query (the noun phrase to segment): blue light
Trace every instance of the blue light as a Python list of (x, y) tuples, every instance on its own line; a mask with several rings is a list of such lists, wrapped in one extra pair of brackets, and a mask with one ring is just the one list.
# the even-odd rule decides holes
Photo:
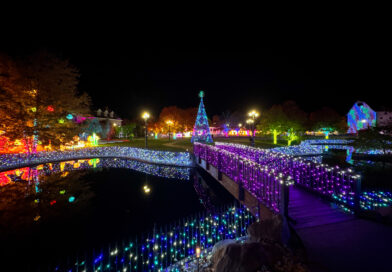
[(71, 197), (70, 196), (68, 200), (70, 203), (74, 202), (75, 198), (76, 197), (72, 196)]

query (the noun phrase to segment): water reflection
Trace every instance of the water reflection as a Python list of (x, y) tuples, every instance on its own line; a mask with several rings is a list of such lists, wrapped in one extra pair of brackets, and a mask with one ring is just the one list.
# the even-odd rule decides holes
[[(153, 165), (149, 165), (124, 159), (104, 159), (77, 160), (55, 163), (50, 163), (1, 172), (0, 203), (0, 256), (9, 260), (13, 256), (26, 259), (25, 263), (40, 263), (67, 255), (80, 249), (85, 250), (106, 245), (112, 241), (140, 233), (150, 229), (154, 223), (163, 225), (184, 218), (190, 214), (214, 210), (214, 206), (233, 202), (233, 197), (222, 188), (211, 188), (208, 184), (213, 182), (188, 168)], [(26, 254), (19, 252), (24, 247)], [(126, 170), (133, 169), (140, 172)]]
[(151, 175), (168, 178), (174, 178), (184, 180), (189, 180), (190, 176), (190, 168), (182, 167), (176, 167), (152, 164), (148, 164), (140, 162), (134, 160), (110, 158), (100, 158), (102, 159), (94, 158), (96, 159), (76, 160), (54, 163), (49, 163), (31, 167), (26, 167), (8, 171), (0, 172), (0, 187), (15, 182), (33, 182), (37, 183), (40, 175), (49, 175), (61, 172), (61, 177), (66, 177), (70, 171), (97, 168), (123, 168), (130, 169), (146, 173)]
[[(0, 227), (2, 236), (8, 233), (16, 233), (21, 229), (27, 229), (33, 227), (31, 224), (39, 224), (43, 218), (68, 217), (62, 212), (69, 205), (77, 205), (75, 207), (86, 205), (93, 195), (90, 182), (80, 182), (86, 173), (84, 172), (67, 172), (67, 176), (60, 172), (49, 175), (47, 173), (54, 165), (45, 165), (41, 168), (24, 168), (11, 171), (7, 171), (7, 173), (1, 173), (3, 177), (6, 177), (8, 182), (6, 186), (0, 186)], [(77, 209), (72, 212), (78, 213)]]

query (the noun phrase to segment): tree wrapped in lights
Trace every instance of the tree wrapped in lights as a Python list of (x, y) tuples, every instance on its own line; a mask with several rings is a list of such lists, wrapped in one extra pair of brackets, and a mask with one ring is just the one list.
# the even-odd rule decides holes
[(196, 142), (211, 143), (213, 142), (209, 127), (208, 120), (203, 101), (204, 93), (203, 91), (200, 91), (199, 96), (200, 98), (200, 102), (198, 111), (194, 127), (191, 141), (192, 143)]
[(80, 128), (71, 118), (70, 113), (87, 114), (89, 110), (90, 98), (85, 94), (79, 94), (77, 89), (79, 74), (76, 68), (72, 66), (69, 62), (48, 53), (43, 52), (17, 61), (5, 56), (0, 56), (0, 131), (4, 131), (4, 137), (8, 137), (10, 141), (20, 140), (26, 145), (26, 151), (34, 153), (39, 143), (57, 148), (71, 140), (79, 132)]

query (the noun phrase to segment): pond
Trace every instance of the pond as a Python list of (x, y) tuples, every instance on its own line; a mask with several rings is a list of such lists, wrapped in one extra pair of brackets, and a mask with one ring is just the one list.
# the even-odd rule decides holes
[(83, 254), (94, 249), (98, 251), (109, 244), (134, 237), (144, 232), (170, 224), (190, 215), (233, 203), (234, 199), (225, 189), (205, 175), (191, 168), (150, 165), (124, 159), (111, 159), (107, 158), (71, 161), (59, 163), (49, 163), (31, 168), (27, 167), (0, 173), (0, 227), (1, 259), (3, 265), (10, 264), (15, 268), (20, 266), (24, 271), (28, 265), (33, 270), (39, 267), (46, 271), (45, 267), (74, 254)]
[[(361, 176), (360, 191), (360, 206), (361, 210), (370, 211), (376, 211), (381, 208), (390, 207), (392, 206), (392, 166), (391, 157), (385, 157), (374, 155), (359, 155), (353, 154), (348, 150), (330, 149), (321, 156), (304, 156), (308, 159), (321, 163), (325, 163), (331, 166), (338, 166), (343, 169), (352, 169), (353, 171)], [(342, 201), (341, 196), (335, 196)]]

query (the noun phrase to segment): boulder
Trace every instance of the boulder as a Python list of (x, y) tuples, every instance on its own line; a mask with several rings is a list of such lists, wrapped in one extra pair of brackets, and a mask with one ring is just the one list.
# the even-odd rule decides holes
[(392, 217), (392, 207), (382, 207), (377, 210), (377, 211), (381, 216), (386, 217)]
[(255, 242), (261, 242), (262, 240), (266, 240), (275, 241), (281, 243), (282, 241), (282, 217), (279, 215), (275, 215), (270, 219), (263, 220), (259, 222), (255, 222), (248, 227), (247, 231), (250, 238), (250, 241)]
[(259, 270), (263, 265), (267, 263), (267, 254), (260, 243), (250, 242), (248, 243), (242, 243), (244, 244), (234, 243), (230, 244), (221, 249), (224, 249), (223, 256), (218, 260), (214, 264), (214, 270), (217, 272), (230, 272), (234, 271), (239, 272), (255, 272)]
[(232, 239), (228, 239), (217, 242), (215, 245), (214, 244), (211, 254), (212, 255), (211, 262), (213, 263), (217, 263), (222, 257), (225, 251), (227, 246), (231, 244), (236, 243), (236, 241)]

